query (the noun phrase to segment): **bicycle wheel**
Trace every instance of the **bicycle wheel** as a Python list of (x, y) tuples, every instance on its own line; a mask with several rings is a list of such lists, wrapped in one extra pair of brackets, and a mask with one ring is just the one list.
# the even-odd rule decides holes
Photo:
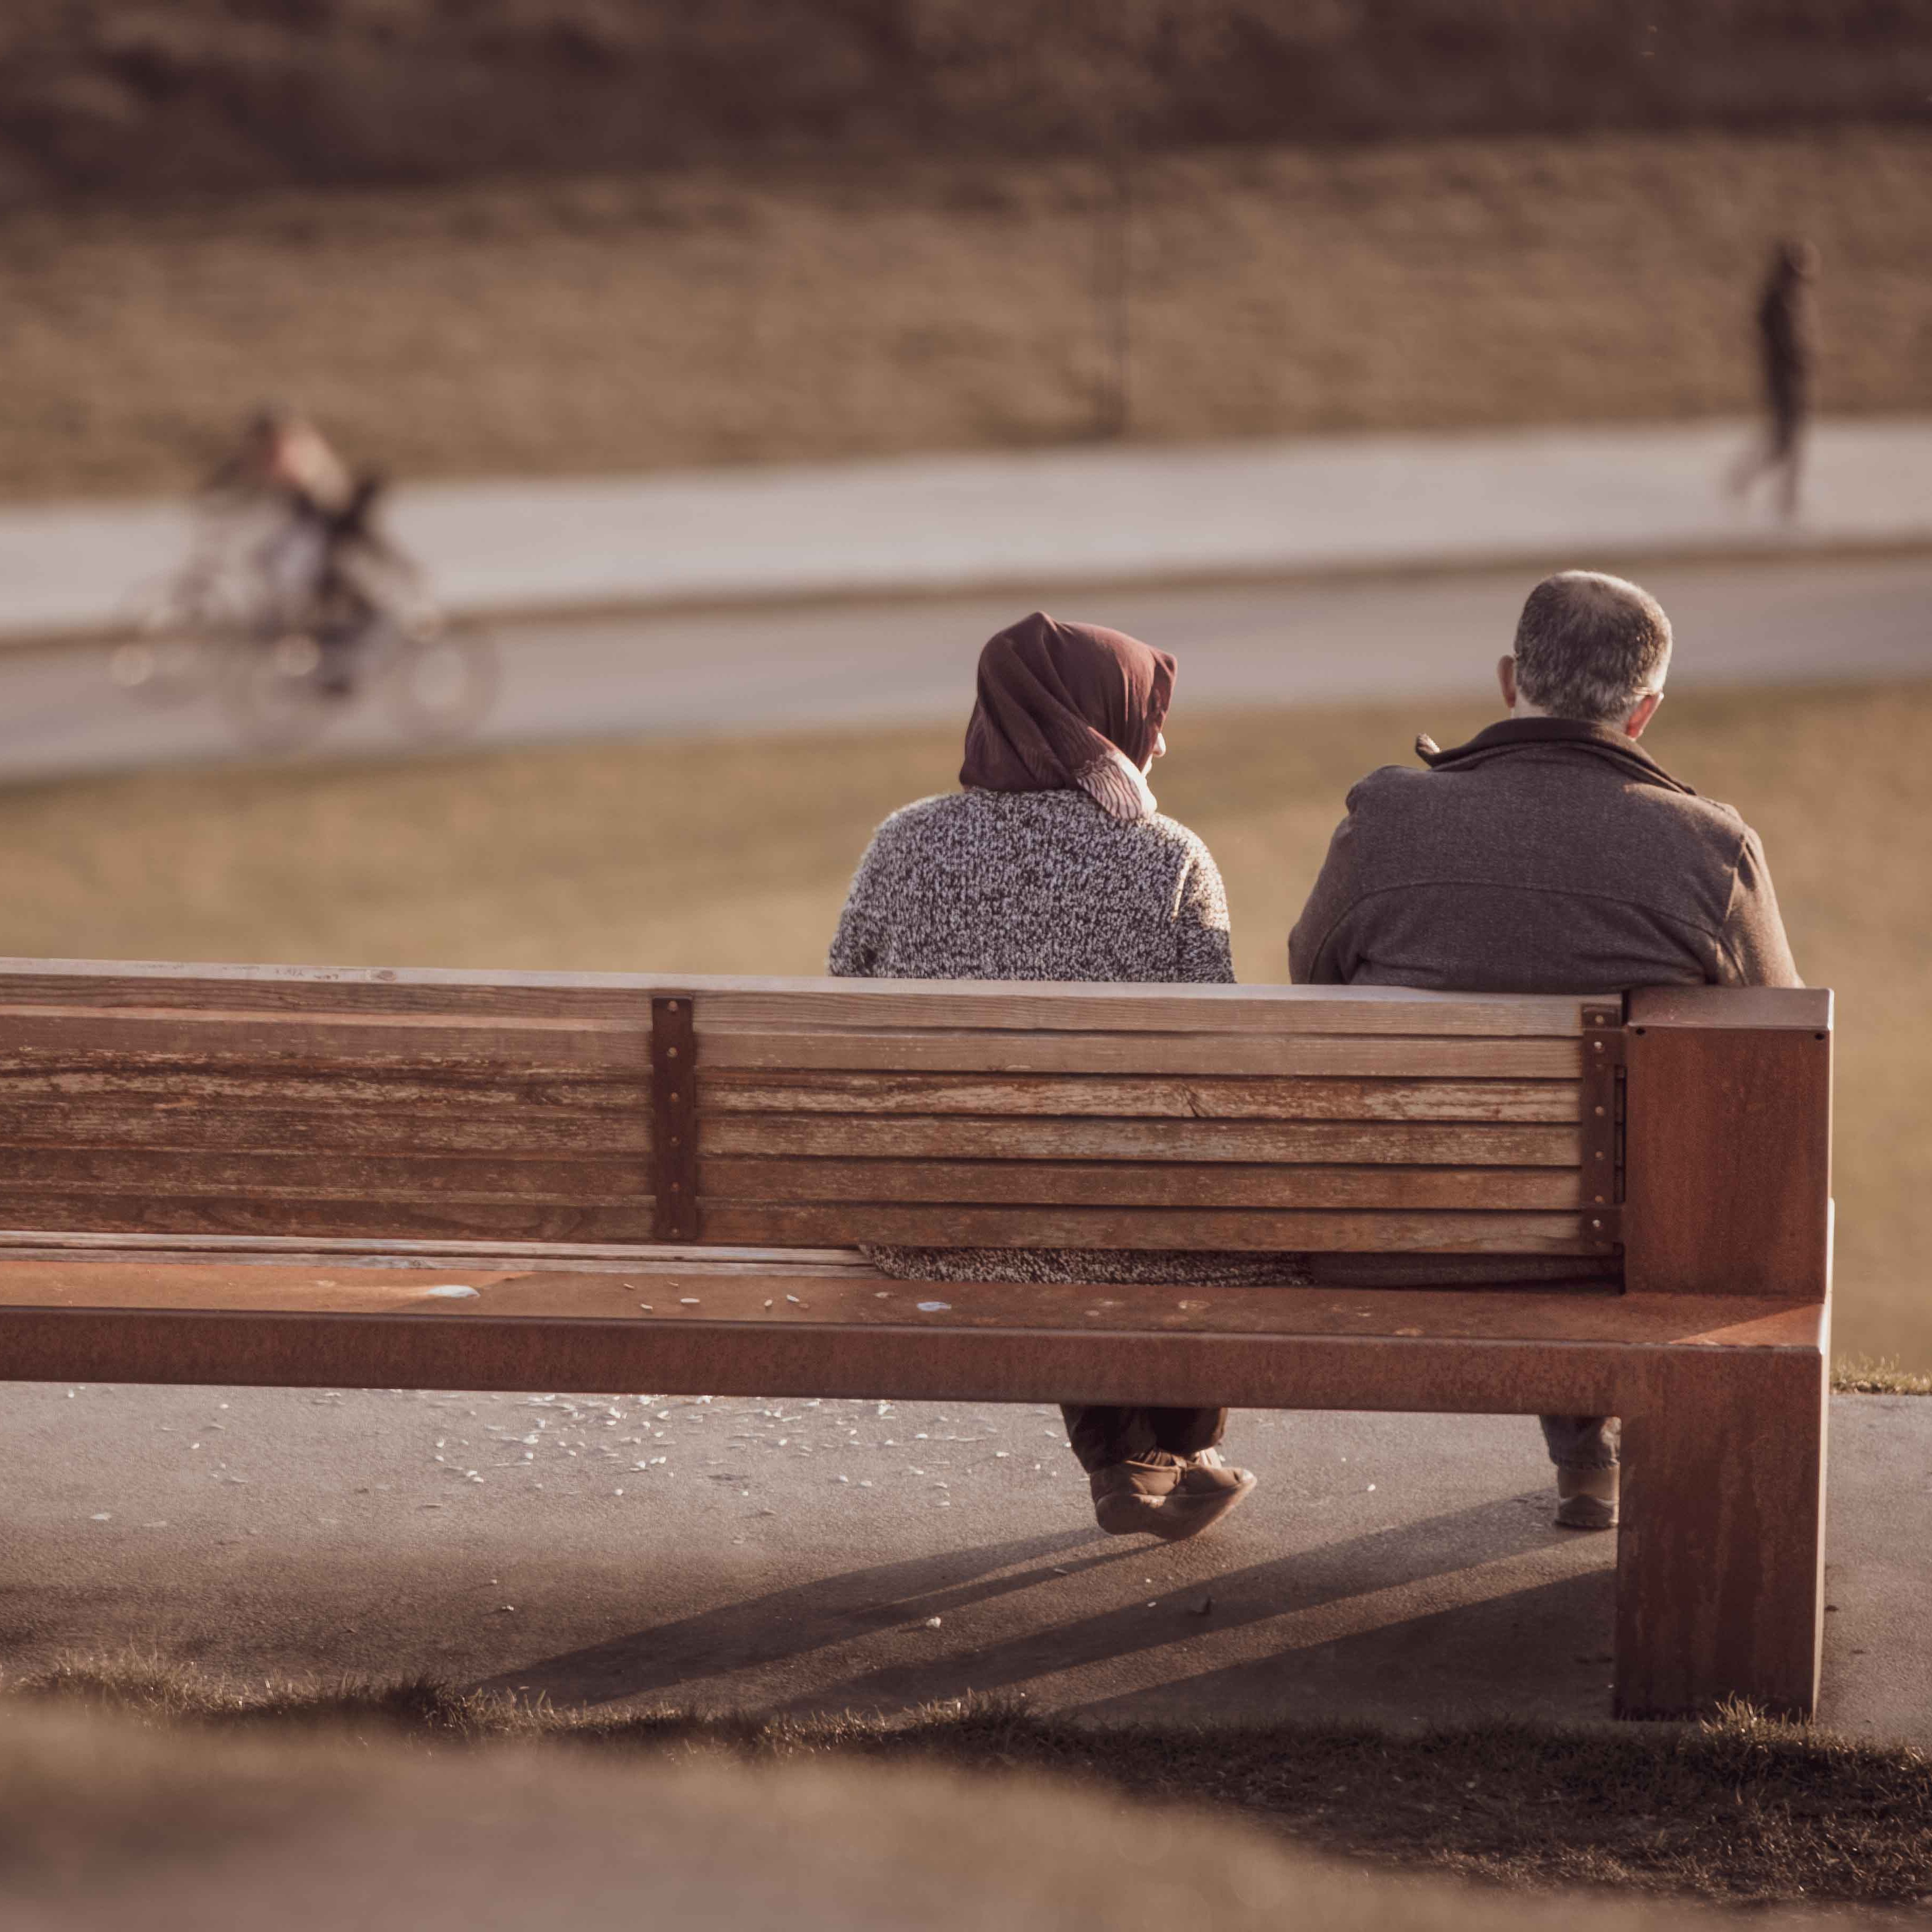
[(436, 631), (425, 633), (398, 632), (386, 679), (391, 710), (401, 729), (412, 738), (446, 742), (470, 736), (479, 728), (494, 704), (500, 681), (500, 666), (494, 640), (487, 632)]
[(341, 696), (326, 687), (322, 680), (322, 651), (315, 638), (295, 633), (272, 641), (236, 647), (222, 684), (224, 703), (243, 741), (260, 750), (287, 752), (310, 742), (323, 730)]
[(161, 709), (185, 704), (209, 694), (218, 684), (232, 641), (232, 630), (222, 616), (205, 608), (200, 593), (176, 579), (146, 586), (129, 602), (127, 625), (134, 634), (115, 648), (108, 659), (108, 676), (118, 688), (142, 704)]

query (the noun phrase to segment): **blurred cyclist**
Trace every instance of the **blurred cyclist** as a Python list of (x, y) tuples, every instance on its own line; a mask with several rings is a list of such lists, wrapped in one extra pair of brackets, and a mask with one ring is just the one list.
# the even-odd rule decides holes
[(259, 410), (248, 422), (238, 448), (209, 479), (210, 490), (250, 507), (267, 504), (277, 512), (276, 524), (252, 558), (266, 596), (265, 626), (280, 634), (295, 632), (312, 639), (320, 654), (317, 685), (333, 695), (352, 694), (357, 648), (372, 620), (416, 578), (413, 566), (375, 529), (373, 514), (384, 480), (374, 473), (352, 474), (314, 423), (296, 412), (272, 407)]

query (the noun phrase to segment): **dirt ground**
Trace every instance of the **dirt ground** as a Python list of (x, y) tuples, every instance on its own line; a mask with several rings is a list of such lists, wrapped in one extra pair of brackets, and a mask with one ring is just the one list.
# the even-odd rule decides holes
[[(816, 973), (846, 887), (873, 826), (898, 804), (952, 786), (958, 753), (956, 731), (918, 729), (767, 738), (622, 742), (467, 752), (434, 760), (330, 763), (80, 779), (0, 790), (0, 954), (629, 970)], [(1932, 775), (1922, 752), (1932, 719), (1932, 682), (1856, 688), (1676, 694), (1646, 742), (1701, 791), (1736, 803), (1763, 834), (1802, 970), (1838, 992), (1838, 1346), (1842, 1354), (1932, 1370), (1932, 1311), (1924, 1295), (1921, 1208), (1932, 1154), (1932, 1036), (1924, 1025), (1932, 886), (1924, 828), (1932, 813)], [(1286, 978), (1285, 938), (1319, 863), (1348, 784), (1374, 765), (1404, 760), (1419, 728), (1448, 744), (1488, 720), (1486, 712), (1432, 704), (1177, 715), (1157, 778), (1162, 807), (1206, 838), (1228, 878), (1240, 976), (1252, 982)]]
[[(1095, 433), (1105, 380), (1103, 178), (1090, 164), (1053, 160), (676, 172), (523, 185), (284, 193), (149, 211), (21, 209), (0, 216), (0, 497), (178, 489), (207, 469), (245, 408), (268, 397), (310, 406), (352, 457), (411, 477), (598, 472), (1058, 442)], [(1460, 140), (1323, 151), (1250, 146), (1150, 157), (1132, 177), (1130, 434), (1152, 440), (1692, 416), (1750, 406), (1749, 320), (1763, 257), (1778, 236), (1808, 234), (1822, 250), (1823, 408), (1849, 414), (1932, 408), (1932, 130), (1912, 128)]]

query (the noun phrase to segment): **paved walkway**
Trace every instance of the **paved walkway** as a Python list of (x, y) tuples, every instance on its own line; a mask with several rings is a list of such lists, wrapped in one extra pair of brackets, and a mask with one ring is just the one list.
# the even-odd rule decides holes
[[(1815, 436), (1810, 512), (1795, 532), (1728, 498), (1721, 479), (1752, 433), (1744, 422), (1244, 442), (1204, 446), (1082, 448), (570, 481), (418, 487), (399, 491), (392, 509), (395, 532), (428, 566), (452, 608), (472, 611), (968, 588), (998, 584), (1208, 578), (1639, 554), (1932, 544), (1932, 419), (1828, 422)], [(187, 530), (180, 506), (94, 504), (0, 512), (0, 635), (95, 629), (116, 620), (130, 587), (167, 572), (181, 554)]]
[[(26, 1673), (67, 1654), (152, 1653), (244, 1676), (434, 1677), (546, 1694), (560, 1704), (758, 1711), (894, 1708), (970, 1691), (1002, 1692), (1100, 1720), (1424, 1721), (1502, 1714), (1585, 1722), (1606, 1714), (1615, 1538), (1554, 1530), (1549, 1472), (1528, 1418), (1240, 1414), (1228, 1446), (1264, 1475), (1257, 1497), (1215, 1535), (1178, 1547), (1096, 1532), (1054, 1411), (1018, 1406), (0, 1385), (9, 1474), (0, 1559), (0, 1671)], [(1932, 1399), (1844, 1397), (1834, 1402), (1825, 1722), (1932, 1748), (1932, 1658), (1922, 1630), (1932, 1568)]]
[[(1530, 574), (1517, 568), (1374, 580), (1139, 586), (1057, 595), (1042, 585), (1006, 594), (753, 610), (670, 612), (495, 624), (506, 675), (485, 742), (935, 722), (958, 725), (970, 701), (974, 662), (983, 640), (1040, 597), (1060, 614), (1112, 622), (1178, 652), (1182, 667), (1176, 733), (1203, 708), (1382, 698), (1414, 700), (1414, 728), (1431, 728), (1430, 700), (1493, 695), (1492, 664), (1510, 638)], [(1932, 554), (1886, 558), (1784, 558), (1750, 562), (1662, 564), (1642, 574), (1672, 615), (1678, 640), (1672, 687), (1910, 677), (1932, 674)], [(214, 697), (166, 712), (144, 708), (110, 681), (108, 646), (92, 643), (0, 651), (0, 779), (236, 756), (241, 749), (230, 719)], [(358, 700), (330, 728), (320, 750), (394, 753), (402, 740), (378, 692)]]

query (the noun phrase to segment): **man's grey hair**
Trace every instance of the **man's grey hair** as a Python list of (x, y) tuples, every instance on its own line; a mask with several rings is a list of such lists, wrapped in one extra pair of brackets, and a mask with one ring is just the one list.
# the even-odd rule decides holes
[(1521, 614), (1514, 646), (1519, 692), (1526, 703), (1554, 717), (1592, 723), (1622, 724), (1643, 696), (1662, 690), (1672, 651), (1672, 631), (1667, 616), (1655, 599), (1636, 584), (1603, 573), (1570, 570), (1547, 578), (1532, 590)]

